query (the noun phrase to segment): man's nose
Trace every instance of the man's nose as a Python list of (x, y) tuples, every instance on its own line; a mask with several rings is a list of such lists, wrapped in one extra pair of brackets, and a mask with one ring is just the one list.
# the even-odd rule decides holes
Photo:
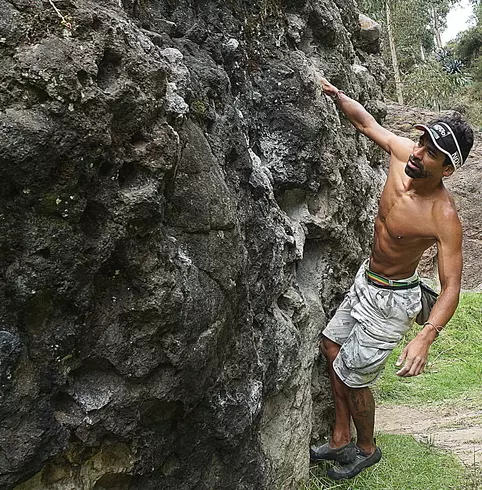
[(417, 160), (422, 160), (423, 156), (423, 147), (420, 147), (416, 146), (413, 151), (413, 154), (414, 158), (419, 159)]

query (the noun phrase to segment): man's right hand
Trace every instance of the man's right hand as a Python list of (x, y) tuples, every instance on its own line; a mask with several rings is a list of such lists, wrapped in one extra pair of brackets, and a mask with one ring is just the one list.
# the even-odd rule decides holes
[(338, 91), (338, 90), (335, 86), (328, 82), (329, 81), (322, 77), (320, 77), (321, 86), (324, 93), (331, 97), (335, 97), (337, 95)]

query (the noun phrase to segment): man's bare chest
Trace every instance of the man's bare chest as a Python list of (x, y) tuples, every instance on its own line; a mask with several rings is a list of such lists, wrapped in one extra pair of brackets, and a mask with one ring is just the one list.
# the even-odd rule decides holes
[(391, 193), (393, 194), (383, 195), (379, 205), (377, 228), (381, 229), (393, 239), (399, 240), (404, 239), (425, 239), (434, 237), (434, 230), (431, 211), (432, 207), (430, 202), (426, 202), (401, 193)]

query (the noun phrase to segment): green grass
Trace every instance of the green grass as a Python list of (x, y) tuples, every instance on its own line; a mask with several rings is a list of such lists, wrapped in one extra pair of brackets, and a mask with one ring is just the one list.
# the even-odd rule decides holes
[(389, 359), (384, 373), (376, 385), (374, 391), (377, 401), (389, 404), (399, 404), (411, 406), (416, 406), (456, 401), (464, 406), (480, 406), (482, 399), (482, 293), (464, 293), (456, 313), (439, 337), (431, 346), (428, 362), (422, 375), (411, 378), (400, 378), (395, 374), (398, 369), (395, 365), (404, 345), (419, 331), (415, 328), (407, 336), (398, 348), (394, 351)]
[(322, 463), (312, 468), (310, 482), (306, 485), (301, 487), (301, 490), (399, 490), (477, 490), (477, 483), (460, 463), (455, 456), (437, 449), (433, 445), (418, 443), (410, 436), (400, 436), (381, 434), (377, 438), (377, 444), (382, 447), (383, 456), (381, 462), (369, 468), (353, 479), (340, 482), (335, 482), (325, 477), (329, 464)]

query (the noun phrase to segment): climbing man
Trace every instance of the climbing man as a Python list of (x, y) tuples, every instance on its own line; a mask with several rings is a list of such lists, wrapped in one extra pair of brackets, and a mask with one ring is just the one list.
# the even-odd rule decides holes
[[(438, 264), (441, 292), (422, 328), (415, 338), (406, 345), (396, 364), (400, 368), (396, 374), (402, 377), (418, 376), (424, 369), (430, 346), (457, 309), (461, 283), (462, 259), (462, 228), (453, 200), (442, 179), (449, 176), (466, 160), (473, 143), (473, 132), (467, 123), (457, 114), (424, 124), (415, 125), (422, 133), (417, 143), (396, 135), (384, 128), (357, 102), (322, 78), (321, 83), (323, 92), (331, 98), (356, 129), (375, 142), (390, 155), (388, 176), (381, 197), (375, 222), (373, 243), (370, 257), (364, 261), (357, 273), (351, 288), (323, 333), (321, 348), (327, 360), (335, 406), (335, 420), (330, 439), (326, 444), (310, 448), (311, 461), (332, 460), (339, 463), (328, 470), (328, 475), (336, 480), (352, 478), (364, 469), (381, 461), (381, 452), (374, 440), (375, 403), (369, 387), (380, 375), (390, 353), (413, 323), (421, 309), (422, 292), (416, 269), (424, 251), (434, 244), (438, 246)], [(354, 423), (357, 435), (356, 444), (351, 441), (350, 418)]]

